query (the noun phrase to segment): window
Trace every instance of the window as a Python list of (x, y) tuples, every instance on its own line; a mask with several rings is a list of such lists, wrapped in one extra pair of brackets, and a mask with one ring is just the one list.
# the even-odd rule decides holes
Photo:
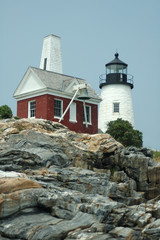
[(76, 104), (77, 103), (73, 102), (70, 107), (70, 121), (74, 122), (78, 122), (76, 120)]
[(113, 103), (113, 112), (115, 113), (119, 113), (119, 105), (121, 104), (117, 103)]
[(114, 73), (122, 73), (127, 74), (127, 67), (126, 66), (117, 64), (112, 64), (114, 65), (110, 65), (106, 67), (107, 74)]
[(35, 117), (36, 109), (36, 101), (35, 100), (33, 101), (28, 102), (28, 117), (31, 118)]
[(54, 102), (54, 117), (59, 118), (62, 116), (62, 105), (63, 101), (58, 99), (55, 99)]
[[(85, 106), (86, 108), (86, 114), (87, 116), (86, 115), (87, 119), (87, 123), (91, 123), (91, 106)], [(83, 107), (83, 122), (85, 122), (85, 118), (84, 109)]]
[(44, 70), (46, 70), (47, 62), (47, 58), (44, 58)]

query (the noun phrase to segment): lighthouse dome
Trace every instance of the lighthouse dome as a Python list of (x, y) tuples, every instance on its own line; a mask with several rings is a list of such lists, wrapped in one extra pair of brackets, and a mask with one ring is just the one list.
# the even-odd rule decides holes
[(110, 62), (105, 65), (105, 66), (114, 65), (123, 65), (127, 67), (129, 65), (125, 63), (118, 58), (119, 55), (116, 51), (115, 56), (115, 58)]

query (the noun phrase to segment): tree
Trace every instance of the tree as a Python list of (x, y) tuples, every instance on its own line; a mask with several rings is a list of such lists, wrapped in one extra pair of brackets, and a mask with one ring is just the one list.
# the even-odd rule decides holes
[(107, 129), (106, 133), (108, 133), (119, 142), (120, 142), (125, 146), (134, 146), (139, 148), (142, 147), (143, 143), (142, 138), (142, 132), (141, 132), (132, 128), (134, 127), (127, 121), (120, 118), (118, 118), (118, 119), (114, 121), (110, 121), (107, 125)]
[(6, 105), (2, 105), (1, 107), (0, 105), (0, 119), (12, 118), (11, 117), (13, 116), (12, 111), (10, 107)]

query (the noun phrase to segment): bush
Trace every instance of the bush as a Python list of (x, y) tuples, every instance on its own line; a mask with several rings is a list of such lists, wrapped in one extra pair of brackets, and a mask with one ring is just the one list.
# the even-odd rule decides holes
[(114, 121), (110, 121), (107, 125), (107, 129), (106, 133), (108, 133), (116, 140), (121, 143), (126, 147), (127, 146), (134, 146), (139, 148), (142, 147), (143, 143), (142, 138), (142, 132), (141, 132), (137, 130), (133, 129), (132, 124), (127, 121), (120, 118)]
[(153, 151), (153, 158), (156, 162), (160, 162), (160, 151)]
[(0, 105), (0, 119), (12, 118), (11, 117), (13, 116), (12, 111), (10, 107), (6, 105), (2, 105), (1, 107)]
[(14, 119), (17, 120), (22, 119), (18, 116), (14, 116)]

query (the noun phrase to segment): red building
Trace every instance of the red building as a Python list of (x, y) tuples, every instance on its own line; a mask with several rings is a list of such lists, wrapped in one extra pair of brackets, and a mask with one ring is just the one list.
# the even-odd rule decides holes
[[(60, 43), (60, 38), (54, 35), (48, 35), (44, 40), (41, 59), (40, 68), (29, 67), (14, 94), (14, 98), (17, 99), (17, 115), (21, 118), (40, 118), (60, 122), (71, 130), (79, 132), (94, 134), (98, 132), (98, 105), (101, 99), (89, 84), (83, 79), (78, 78), (62, 74), (62, 65)], [(82, 89), (77, 90), (80, 86)], [(82, 98), (81, 94), (85, 94)]]
[(98, 132), (98, 104), (101, 99), (86, 81), (82, 79), (69, 76), (44, 70), (36, 68), (29, 67), (27, 71), (19, 85), (16, 90), (14, 96), (17, 100), (17, 115), (21, 118), (40, 118), (49, 120), (54, 121), (59, 121), (62, 115), (73, 98), (75, 92), (74, 88), (82, 84), (86, 84), (88, 92), (88, 100), (85, 100), (86, 115), (87, 125), (86, 125), (84, 113), (84, 100), (78, 99), (81, 93), (78, 92), (74, 100), (71, 104), (69, 108), (61, 122), (63, 124), (73, 131), (93, 134)]

